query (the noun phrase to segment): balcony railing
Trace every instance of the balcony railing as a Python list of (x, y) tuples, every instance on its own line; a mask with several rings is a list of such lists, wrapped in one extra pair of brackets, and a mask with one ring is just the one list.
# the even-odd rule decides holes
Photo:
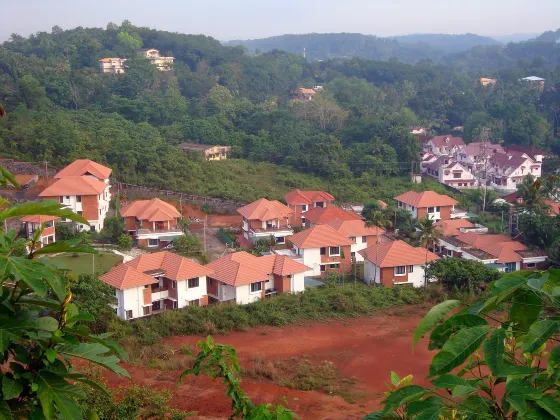
[(163, 233), (180, 233), (183, 231), (179, 228), (173, 228), (169, 229), (165, 228), (159, 229), (153, 229), (137, 228), (137, 234), (142, 234)]
[(277, 227), (257, 228), (251, 228), (251, 231), (255, 233), (265, 233), (270, 232), (287, 231), (292, 230), (292, 228), (289, 224), (288, 226), (281, 227)]

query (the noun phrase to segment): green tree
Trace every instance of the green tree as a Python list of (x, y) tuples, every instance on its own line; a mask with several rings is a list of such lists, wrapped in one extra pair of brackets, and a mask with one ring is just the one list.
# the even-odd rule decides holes
[(477, 286), (483, 283), (490, 283), (499, 278), (500, 274), (497, 270), (490, 268), (486, 265), (477, 261), (471, 260), (467, 260), (460, 258), (444, 258), (428, 263), (426, 275), (429, 279), (439, 280), (446, 288), (450, 289), (454, 288), (474, 290)]
[(46, 96), (46, 92), (44, 87), (40, 85), (39, 81), (31, 75), (24, 75), (19, 81), (19, 91), (23, 102), (24, 102), (28, 109), (38, 109), (42, 107), (47, 105), (49, 101)]
[(560, 268), (560, 238), (558, 238), (552, 245), (549, 249), (548, 251), (549, 261), (551, 262), (552, 266), (556, 268)]
[(124, 232), (124, 222), (122, 217), (118, 216), (113, 216), (105, 219), (103, 228), (100, 232), (100, 237), (103, 239), (112, 243), (116, 243), (119, 238)]
[[(426, 257), (425, 266), (428, 267), (428, 248), (430, 244), (434, 245), (437, 240), (443, 236), (441, 232), (435, 227), (435, 222), (427, 217), (426, 217), (419, 220), (417, 226), (419, 232), (418, 238), (422, 246), (426, 247)], [(427, 288), (428, 280), (427, 273), (425, 270), (425, 285)]]
[(203, 251), (202, 245), (197, 237), (189, 233), (184, 235), (180, 236), (173, 241), (174, 249), (177, 253), (182, 254), (188, 256), (199, 256)]
[(124, 31), (120, 31), (117, 36), (117, 51), (121, 57), (131, 57), (136, 55), (137, 51), (141, 48), (143, 43), (141, 38), (135, 33), (131, 33)]
[(57, 240), (62, 240), (64, 241), (73, 239), (77, 237), (77, 234), (72, 223), (68, 223), (57, 222), (55, 225), (56, 236)]
[(163, 105), (164, 123), (169, 124), (173, 122), (179, 121), (187, 115), (188, 104), (185, 98), (181, 94), (176, 77), (171, 77), (168, 81), (166, 91), (163, 100)]
[(106, 332), (111, 321), (116, 320), (116, 316), (114, 311), (110, 305), (114, 305), (116, 301), (114, 288), (101, 281), (97, 276), (87, 274), (83, 274), (70, 284), (73, 295), (73, 300), (80, 311), (91, 315), (96, 319), (88, 324), (90, 330), (96, 334), (101, 334)]
[(132, 237), (127, 234), (123, 233), (118, 237), (117, 241), (117, 245), (120, 250), (129, 250), (134, 246), (134, 242)]
[[(366, 220), (366, 226), (371, 227), (375, 227), (379, 229), (383, 229), (391, 227), (392, 223), (385, 213), (381, 211), (374, 211), (369, 213), (369, 216)], [(377, 281), (378, 276), (379, 256), (378, 258), (379, 240), (379, 236), (380, 232), (378, 230), (378, 234), (376, 237), (375, 250), (376, 248), (375, 280), (373, 281)]]
[(545, 209), (535, 207), (531, 214), (521, 214), (519, 217), (519, 230), (528, 244), (538, 247), (546, 249), (551, 246), (560, 235), (560, 216), (550, 216)]

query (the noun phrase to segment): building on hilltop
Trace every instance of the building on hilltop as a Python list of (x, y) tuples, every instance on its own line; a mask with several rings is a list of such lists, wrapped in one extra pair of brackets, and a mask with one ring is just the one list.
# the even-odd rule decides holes
[(454, 199), (448, 196), (439, 194), (433, 191), (418, 192), (410, 191), (395, 197), (398, 207), (409, 211), (414, 219), (421, 219), (427, 217), (432, 220), (436, 221), (456, 218), (455, 206), (458, 202)]
[(444, 155), (434, 159), (435, 155), (427, 155), (422, 162), (422, 168), (424, 173), (434, 178), (443, 184), (459, 189), (463, 189), (476, 188), (479, 184), (472, 171), (452, 157)]
[(183, 153), (200, 153), (205, 161), (223, 160), (227, 159), (228, 155), (231, 150), (231, 146), (209, 145), (193, 143), (183, 143), (179, 145), (179, 147)]
[(171, 70), (174, 61), (174, 57), (166, 57), (160, 56), (160, 51), (156, 49), (152, 48), (142, 49), (138, 50), (138, 55), (139, 55), (149, 60), (151, 64), (156, 66), (158, 70), (163, 71), (167, 71)]
[(481, 77), (479, 80), (481, 85), (484, 86), (489, 86), (487, 85), (493, 86), (497, 83), (497, 79), (493, 78), (491, 78)]
[(460, 137), (454, 137), (450, 135), (443, 135), (441, 136), (436, 136), (429, 139), (422, 143), (422, 151), (425, 153), (431, 153), (438, 157), (444, 155), (449, 156), (453, 156), (461, 148), (465, 146), (464, 140)]
[(317, 92), (314, 89), (306, 88), (301, 87), (296, 90), (293, 96), (294, 101), (295, 100), (304, 101), (309, 101), (313, 99)]
[(206, 276), (214, 273), (208, 266), (203, 266), (189, 259), (167, 251), (143, 255), (125, 263), (119, 265), (99, 278), (116, 289), (116, 313), (119, 318), (125, 320), (148, 316), (168, 310), (182, 308), (188, 306), (206, 306), (208, 301)]
[(529, 175), (536, 179), (541, 177), (541, 169), (542, 163), (533, 159), (526, 153), (510, 150), (506, 154), (496, 153), (490, 159), (487, 171), (490, 184), (496, 191), (501, 192), (509, 193), (513, 192), (517, 189), (517, 185), (523, 182), (525, 178)]
[(101, 73), (109, 73), (118, 74), (125, 73), (125, 62), (128, 60), (125, 58), (103, 58), (99, 60), (100, 70)]
[(169, 244), (175, 239), (183, 235), (183, 231), (178, 227), (178, 221), (181, 217), (179, 211), (172, 205), (159, 199), (155, 198), (150, 200), (138, 200), (120, 208), (120, 214), (124, 219), (125, 228), (129, 235), (133, 236), (139, 246), (143, 246), (151, 248), (162, 248)]
[(334, 202), (334, 196), (324, 191), (304, 191), (297, 189), (285, 194), (285, 199), (288, 206), (293, 212), (290, 221), (292, 227), (306, 226), (305, 221), (305, 213), (317, 207), (322, 208), (332, 206)]

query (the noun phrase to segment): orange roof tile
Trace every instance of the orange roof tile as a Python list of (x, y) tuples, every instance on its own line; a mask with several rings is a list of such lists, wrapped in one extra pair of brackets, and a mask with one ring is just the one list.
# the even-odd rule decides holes
[(361, 220), (349, 220), (343, 221), (338, 219), (334, 219), (326, 223), (327, 224), (346, 237), (353, 237), (368, 236), (375, 235), (375, 236), (384, 234), (386, 230), (376, 227), (367, 227), (365, 222)]
[[(376, 245), (360, 251), (359, 252), (364, 258), (382, 268), (409, 265), (416, 265), (425, 264), (426, 260), (426, 249), (422, 248), (415, 248), (403, 241), (399, 240), (379, 244), (376, 251)], [(427, 256), (428, 262), (439, 260), (438, 256), (428, 251)]]
[(525, 245), (517, 241), (511, 241), (509, 242), (493, 243), (489, 243), (485, 245), (478, 247), (483, 251), (498, 258), (496, 263), (500, 263), (517, 262), (522, 261), (521, 256), (514, 251), (522, 251), (528, 249)]
[(452, 206), (458, 203), (457, 201), (450, 197), (446, 195), (442, 195), (437, 193), (433, 191), (425, 191), (420, 193), (412, 191), (410, 191), (395, 197), (395, 200), (399, 201), (412, 206), (419, 208), (441, 206)]
[(292, 205), (299, 204), (311, 204), (317, 202), (327, 202), (334, 201), (334, 196), (326, 192), (318, 190), (306, 191), (296, 189), (291, 191), (285, 195), (285, 199), (287, 203)]
[(161, 269), (165, 272), (165, 277), (177, 281), (212, 274), (213, 272), (209, 265), (203, 266), (189, 259), (167, 251), (163, 251), (155, 253), (142, 255), (124, 264), (143, 272), (152, 270)]
[(304, 213), (303, 216), (308, 220), (314, 224), (324, 224), (336, 219), (344, 221), (353, 220), (361, 220), (360, 216), (354, 212), (350, 210), (344, 210), (341, 208), (336, 206), (324, 207), (316, 207)]
[(309, 229), (304, 230), (296, 234), (287, 237), (288, 240), (299, 248), (303, 249), (312, 248), (318, 248), (330, 246), (340, 246), (351, 245), (355, 243), (345, 236), (336, 231), (335, 229), (328, 225), (317, 225)]
[(182, 216), (177, 209), (172, 205), (159, 199), (155, 198), (150, 200), (138, 200), (120, 209), (120, 215), (123, 217), (135, 217), (140, 220), (147, 220), (151, 222), (156, 221), (167, 221), (179, 218)]
[(88, 176), (65, 176), (65, 177), (58, 179), (39, 194), (42, 197), (51, 197), (67, 195), (69, 196), (82, 195), (98, 195), (104, 192), (108, 185), (102, 181)]
[(453, 236), (457, 236), (461, 234), (460, 228), (471, 228), (475, 225), (466, 219), (452, 219), (450, 220), (440, 220), (437, 222), (435, 224), (436, 229), (442, 233), (444, 237)]
[(292, 213), (292, 210), (277, 200), (270, 201), (264, 198), (262, 198), (238, 209), (237, 210), (242, 216), (249, 220), (260, 220), (264, 221), (285, 218), (289, 217)]
[(157, 283), (158, 280), (127, 264), (121, 264), (100, 277), (102, 281), (116, 288), (122, 290), (147, 285)]
[(30, 216), (26, 216), (21, 218), (20, 221), (30, 223), (36, 223), (41, 224), (50, 221), (55, 221), (60, 219), (61, 218), (54, 216), (36, 215), (32, 215)]
[(481, 234), (474, 232), (469, 232), (465, 233), (462, 233), (457, 236), (456, 239), (474, 248), (479, 248), (482, 246), (495, 243), (508, 242), (513, 242), (510, 238), (502, 234)]
[(80, 159), (73, 162), (64, 168), (59, 171), (55, 176), (55, 178), (61, 178), (67, 176), (80, 176), (89, 174), (94, 176), (99, 179), (107, 179), (111, 175), (112, 169), (95, 162), (88, 159)]
[(309, 94), (314, 95), (316, 93), (313, 89), (307, 88), (300, 88), (299, 87), (298, 92), (304, 94)]
[(281, 276), (291, 275), (308, 271), (310, 268), (286, 256), (276, 255), (275, 257), (273, 269), (272, 273)]

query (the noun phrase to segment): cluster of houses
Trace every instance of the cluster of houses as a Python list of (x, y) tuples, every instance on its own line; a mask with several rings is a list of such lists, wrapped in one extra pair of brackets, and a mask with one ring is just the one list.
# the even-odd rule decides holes
[[(384, 229), (368, 226), (360, 214), (351, 209), (344, 209), (335, 205), (335, 197), (324, 191), (305, 191), (296, 189), (285, 195), (283, 202), (263, 198), (237, 209), (242, 218), (242, 237), (250, 244), (263, 238), (274, 241), (269, 251), (258, 256), (242, 251), (227, 254), (205, 266), (164, 249), (184, 233), (180, 227), (181, 214), (174, 206), (157, 198), (126, 203), (119, 210), (127, 233), (133, 237), (137, 245), (153, 251), (117, 266), (99, 278), (116, 289), (116, 312), (121, 319), (132, 319), (187, 306), (203, 306), (217, 302), (247, 304), (278, 293), (295, 293), (303, 291), (308, 284), (331, 273), (345, 274), (355, 272), (357, 265), (363, 265), (364, 281), (368, 284), (421, 287), (425, 284), (425, 264), (440, 258), (455, 257), (479, 261), (504, 272), (526, 269), (546, 268), (547, 257), (543, 251), (529, 249), (521, 243), (501, 234), (489, 234), (486, 228), (469, 221), (465, 212), (457, 208), (457, 200), (432, 191), (418, 192), (410, 191), (395, 197), (398, 208), (408, 211), (414, 219), (430, 218), (443, 236), (428, 249), (414, 247), (401, 240), (394, 240)], [(111, 197), (109, 178), (112, 169), (87, 159), (80, 159), (61, 169), (41, 194), (40, 198), (57, 200), (89, 221), (89, 225), (75, 224), (77, 230), (99, 231), (103, 228)], [(34, 216), (21, 219), (29, 238), (43, 225), (41, 244), (45, 245), (56, 241), (55, 222), (59, 219), (49, 216)], [(447, 143), (430, 142), (431, 147), (447, 147), (449, 151), (459, 143), (455, 140)]]
[[(159, 50), (151, 48), (137, 50), (139, 51), (136, 53), (140, 56), (145, 58), (160, 71), (169, 71), (174, 61), (174, 57), (169, 57), (161, 56)], [(125, 73), (127, 58), (121, 58), (107, 57), (99, 60), (100, 70), (101, 73), (107, 73), (120, 74)]]
[(423, 173), (438, 180), (441, 183), (459, 189), (477, 188), (485, 185), (501, 193), (509, 193), (514, 192), (527, 176), (531, 175), (536, 179), (541, 176), (542, 162), (547, 153), (535, 148), (520, 146), (504, 146), (487, 142), (477, 142), (466, 144), (461, 137), (456, 137), (449, 135), (430, 137), (420, 137), (422, 148), (421, 164)]

